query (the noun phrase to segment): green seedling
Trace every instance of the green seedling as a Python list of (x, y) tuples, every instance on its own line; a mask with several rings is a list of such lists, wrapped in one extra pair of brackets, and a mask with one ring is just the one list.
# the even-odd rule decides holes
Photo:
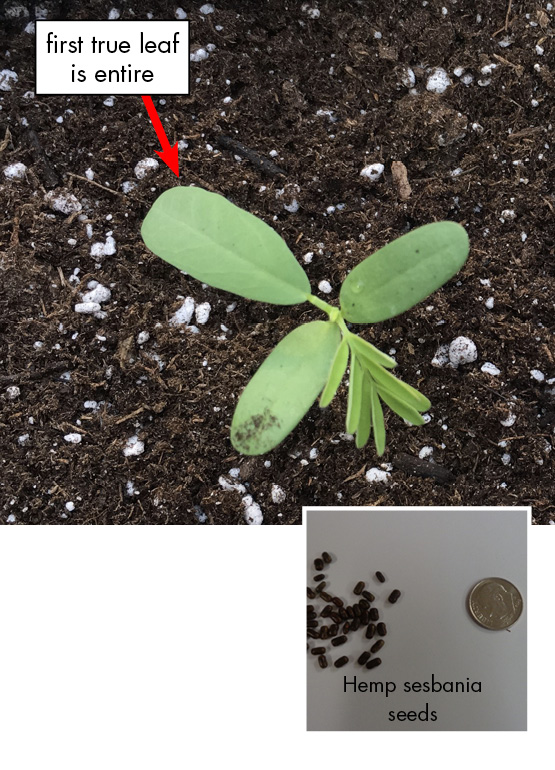
[(200, 281), (253, 300), (288, 306), (308, 301), (327, 314), (328, 320), (305, 323), (285, 336), (257, 370), (240, 397), (231, 424), (231, 442), (236, 449), (246, 455), (260, 455), (274, 448), (295, 428), (320, 394), (320, 407), (327, 407), (335, 396), (350, 363), (346, 425), (347, 432), (355, 435), (357, 448), (364, 447), (372, 432), (378, 456), (385, 451), (386, 436), (382, 402), (412, 426), (424, 424), (422, 414), (431, 407), (428, 398), (390, 373), (398, 364), (371, 344), (352, 332), (346, 325), (381, 322), (408, 310), (447, 282), (464, 265), (469, 249), (467, 233), (458, 223), (446, 221), (424, 225), (393, 241), (361, 262), (346, 276), (340, 291), (340, 308), (335, 308), (312, 294), (308, 277), (282, 238), (266, 223), (220, 196), (195, 187), (176, 187), (164, 192), (155, 202), (143, 222), (142, 237), (147, 247), (160, 257)]

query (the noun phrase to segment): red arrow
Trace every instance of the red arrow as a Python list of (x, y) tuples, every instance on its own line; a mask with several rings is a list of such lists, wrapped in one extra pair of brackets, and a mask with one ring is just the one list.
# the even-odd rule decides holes
[(162, 148), (162, 151), (155, 151), (167, 166), (179, 177), (179, 169), (178, 144), (176, 143), (171, 147), (153, 102), (151, 96), (141, 96)]

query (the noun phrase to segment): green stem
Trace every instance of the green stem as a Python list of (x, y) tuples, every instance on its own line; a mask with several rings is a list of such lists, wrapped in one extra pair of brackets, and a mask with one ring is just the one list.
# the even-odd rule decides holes
[(330, 305), (324, 301), (313, 295), (309, 294), (307, 300), (324, 312), (327, 313), (331, 321), (333, 316), (335, 316), (338, 311), (338, 309)]

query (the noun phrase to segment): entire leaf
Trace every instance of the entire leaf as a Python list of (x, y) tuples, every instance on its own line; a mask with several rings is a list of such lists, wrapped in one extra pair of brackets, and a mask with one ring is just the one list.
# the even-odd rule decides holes
[(361, 405), (360, 416), (357, 430), (355, 443), (357, 448), (363, 448), (368, 441), (371, 430), (371, 383), (367, 374), (363, 371), (363, 378), (361, 398)]
[(348, 399), (346, 423), (346, 429), (347, 433), (352, 434), (356, 432), (359, 421), (361, 405), (363, 374), (362, 369), (354, 353), (351, 350), (351, 361), (349, 383)]
[(358, 336), (353, 334), (349, 338), (349, 343), (356, 351), (358, 355), (366, 358), (375, 364), (391, 369), (397, 367), (397, 362), (392, 358), (382, 352), (370, 343)]
[(414, 408), (398, 398), (387, 390), (378, 386), (378, 393), (382, 400), (397, 414), (402, 418), (413, 425), (422, 425), (425, 421), (421, 414)]
[(349, 347), (345, 338), (343, 338), (337, 350), (329, 374), (328, 379), (320, 398), (320, 407), (323, 408), (328, 406), (334, 398), (345, 373), (347, 367), (349, 355)]
[(231, 440), (234, 448), (246, 455), (258, 455), (269, 451), (281, 442), (297, 425), (319, 395), (326, 381), (340, 341), (340, 331), (336, 324), (325, 321), (313, 321), (295, 329), (283, 338), (262, 364), (245, 388), (236, 407), (231, 426)]
[(371, 323), (386, 320), (406, 311), (443, 285), (462, 267), (468, 255), (469, 245), (467, 233), (462, 226), (454, 222), (445, 221), (422, 226), (384, 246), (353, 269), (343, 283), (340, 294), (341, 312), (347, 321), (358, 323)]
[(377, 453), (380, 457), (385, 451), (386, 437), (384, 420), (382, 407), (380, 401), (377, 391), (373, 383), (371, 383), (371, 400), (372, 422), (374, 434), (374, 439)]
[(403, 381), (397, 378), (388, 371), (369, 362), (365, 361), (368, 365), (368, 370), (378, 385), (384, 388), (397, 398), (413, 408), (421, 412), (427, 411), (431, 406), (429, 399), (417, 390)]
[(306, 301), (311, 289), (308, 277), (282, 238), (262, 220), (236, 206), (222, 196), (199, 188), (178, 186), (165, 191), (157, 198), (143, 222), (141, 233), (146, 246), (161, 258), (200, 281), (250, 299), (282, 305), (292, 305)]

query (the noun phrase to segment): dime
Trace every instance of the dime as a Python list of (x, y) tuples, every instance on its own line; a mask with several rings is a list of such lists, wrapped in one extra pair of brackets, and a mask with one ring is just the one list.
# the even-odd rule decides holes
[(474, 620), (480, 625), (491, 630), (506, 629), (515, 623), (520, 616), (523, 608), (523, 602), (521, 594), (513, 584), (503, 578), (489, 578), (480, 581), (470, 591), (468, 599), (468, 608)]

